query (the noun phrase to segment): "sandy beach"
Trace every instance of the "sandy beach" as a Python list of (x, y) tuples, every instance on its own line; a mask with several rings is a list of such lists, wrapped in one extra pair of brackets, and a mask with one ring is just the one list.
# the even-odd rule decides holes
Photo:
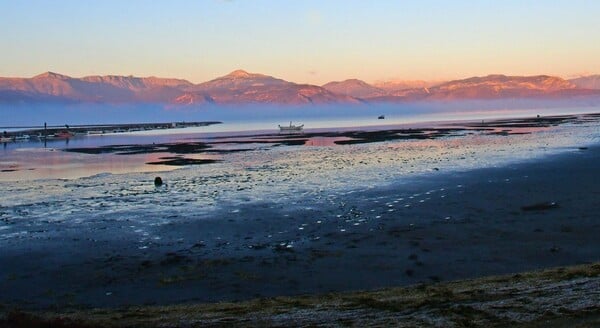
[[(231, 152), (216, 163), (161, 173), (167, 185), (159, 188), (152, 185), (153, 174), (101, 175), (87, 178), (34, 181), (18, 185), (4, 181), (3, 186), (20, 196), (6, 194), (1, 207), (0, 301), (3, 309), (56, 309), (235, 301), (266, 297), (317, 294), (434, 283), (600, 261), (598, 210), (600, 206), (599, 170), (600, 150), (597, 127), (586, 119), (558, 127), (559, 131), (542, 129), (532, 133), (500, 133), (477, 135), (466, 134), (425, 140), (384, 140), (371, 143), (312, 147), (286, 145), (243, 152)], [(583, 123), (592, 134), (587, 144), (578, 144), (565, 137), (576, 133)], [(553, 133), (567, 139), (551, 140)]]

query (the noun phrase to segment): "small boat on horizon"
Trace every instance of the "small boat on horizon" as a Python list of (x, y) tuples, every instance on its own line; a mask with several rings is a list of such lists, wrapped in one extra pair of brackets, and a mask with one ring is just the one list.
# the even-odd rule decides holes
[(284, 126), (278, 125), (280, 132), (299, 132), (303, 130), (304, 124), (300, 125), (293, 125), (291, 121), (290, 122), (289, 126)]
[(378, 115), (378, 119), (385, 119), (385, 116), (384, 115), (380, 115), (379, 117)]

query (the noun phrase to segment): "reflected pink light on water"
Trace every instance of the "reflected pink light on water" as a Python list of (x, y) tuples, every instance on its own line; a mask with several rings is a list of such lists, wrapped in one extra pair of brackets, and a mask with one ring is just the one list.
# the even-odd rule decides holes
[(133, 172), (148, 172), (169, 171), (177, 168), (176, 166), (158, 165), (148, 165), (144, 163), (161, 161), (161, 157), (171, 157), (175, 155), (167, 153), (158, 153), (131, 155), (120, 155), (110, 154), (94, 155), (70, 153), (56, 150), (37, 150), (31, 152), (25, 151), (19, 152), (21, 156), (8, 162), (0, 162), (0, 171), (5, 170), (0, 176), (0, 181), (13, 181), (38, 179), (61, 178), (71, 179), (103, 173), (110, 173), (117, 174)]
[(304, 146), (317, 146), (321, 147), (334, 146), (340, 146), (335, 143), (335, 142), (339, 141), (343, 141), (352, 140), (352, 138), (344, 137), (311, 137), (305, 142)]

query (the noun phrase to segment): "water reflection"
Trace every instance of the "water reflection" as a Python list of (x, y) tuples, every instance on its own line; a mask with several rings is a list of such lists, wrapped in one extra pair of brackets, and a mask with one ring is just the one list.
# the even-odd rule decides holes
[(345, 137), (312, 137), (307, 140), (306, 141), (304, 145), (307, 146), (326, 147), (333, 146), (337, 146), (336, 142), (339, 141), (343, 141), (352, 140), (351, 138)]
[(13, 152), (10, 157), (3, 157), (0, 161), (0, 181), (13, 181), (58, 178), (64, 178), (69, 179), (89, 176), (107, 172), (116, 174), (134, 172), (148, 172), (172, 170), (177, 167), (162, 165), (148, 165), (144, 163), (161, 161), (161, 157), (173, 156), (172, 154), (164, 153), (157, 153), (122, 156), (113, 154), (107, 154), (93, 155), (64, 152), (54, 148), (22, 148), (17, 151)]
[[(222, 160), (225, 153), (239, 153), (241, 157), (245, 150), (263, 150), (279, 144), (306, 146), (314, 148), (337, 146), (335, 142), (352, 140), (348, 137), (338, 136), (333, 133), (314, 134), (318, 132), (337, 132), (354, 130), (358, 127), (308, 128), (305, 134), (291, 137), (278, 135), (276, 129), (253, 131), (219, 132), (207, 132), (215, 126), (197, 128), (179, 129), (170, 134), (145, 132), (135, 133), (119, 133), (102, 135), (77, 136), (61, 139), (32, 139), (25, 141), (3, 143), (0, 152), (0, 181), (12, 181), (55, 178), (75, 178), (89, 176), (104, 172), (113, 173), (147, 172), (173, 170), (179, 166), (155, 165), (146, 165), (150, 162), (162, 162), (161, 157), (174, 157), (172, 153), (155, 153), (128, 155), (106, 154), (87, 154), (62, 151), (66, 149), (124, 145), (144, 145), (195, 142), (209, 143), (215, 153), (185, 154), (186, 159), (212, 159)], [(516, 134), (544, 134), (554, 127), (521, 127), (501, 128), (490, 126), (484, 130), (476, 128), (453, 135), (459, 137), (475, 134), (471, 138), (448, 138), (440, 140), (402, 140), (386, 143), (384, 151), (376, 147), (373, 153), (363, 150), (354, 155), (358, 158), (365, 155), (360, 161), (369, 164), (374, 157), (377, 163), (410, 161), (397, 154), (420, 154), (429, 148), (427, 156), (446, 157), (453, 153), (468, 150), (472, 147), (492, 145), (496, 142), (505, 143), (508, 139), (490, 139), (481, 135), (506, 136)], [(421, 123), (362, 126), (360, 130), (369, 131), (441, 126), (462, 127), (454, 123)], [(260, 152), (260, 161), (268, 162), (268, 153)], [(381, 156), (386, 151), (394, 151), (390, 159)], [(341, 153), (347, 153), (349, 148), (342, 148)], [(432, 131), (422, 130), (425, 135)], [(322, 158), (320, 154), (314, 158)]]

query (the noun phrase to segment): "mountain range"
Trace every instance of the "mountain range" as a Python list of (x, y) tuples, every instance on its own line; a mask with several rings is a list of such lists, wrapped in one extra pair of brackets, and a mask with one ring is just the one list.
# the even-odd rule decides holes
[(518, 76), (492, 75), (442, 82), (410, 81), (398, 81), (378, 82), (372, 85), (357, 79), (352, 79), (327, 83), (321, 86), (295, 83), (265, 75), (236, 70), (224, 76), (198, 84), (181, 79), (150, 77), (117, 76), (113, 75), (76, 78), (52, 72), (48, 72), (29, 78), (0, 78), (0, 103), (41, 102), (144, 103), (161, 103), (173, 105), (232, 104), (250, 104), (255, 103), (278, 104), (307, 104), (397, 102), (437, 100), (446, 101), (480, 99), (548, 98), (552, 99), (570, 97), (600, 96), (600, 74), (567, 80), (559, 77), (543, 75), (533, 76)]
[(575, 78), (570, 80), (570, 82), (574, 83), (578, 88), (591, 89), (600, 89), (600, 75), (589, 75), (591, 76), (586, 76)]

